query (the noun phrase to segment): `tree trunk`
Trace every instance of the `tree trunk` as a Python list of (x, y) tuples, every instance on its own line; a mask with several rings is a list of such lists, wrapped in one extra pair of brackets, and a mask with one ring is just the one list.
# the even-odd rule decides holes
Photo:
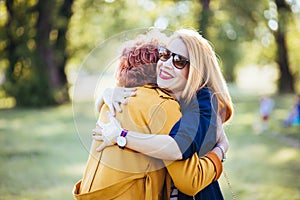
[(58, 34), (57, 39), (55, 44), (55, 48), (57, 53), (56, 55), (58, 68), (58, 74), (59, 82), (62, 93), (60, 101), (68, 101), (69, 99), (68, 90), (67, 77), (65, 71), (65, 69), (66, 63), (68, 59), (68, 55), (66, 51), (67, 43), (66, 36), (71, 16), (72, 16), (72, 8), (73, 0), (65, 0), (58, 13), (58, 17), (61, 18), (59, 19), (65, 23), (57, 28)]
[[(39, 15), (37, 25), (37, 41), (38, 53), (42, 61), (41, 66), (48, 75), (49, 86), (54, 94), (55, 100), (58, 103), (62, 103), (69, 100), (67, 83), (67, 79), (65, 71), (65, 67), (68, 57), (66, 53), (66, 35), (70, 18), (72, 14), (71, 9), (72, 4), (74, 0), (65, 0), (60, 8), (56, 18), (61, 22), (57, 25), (52, 21), (51, 17), (53, 16), (56, 0), (51, 0), (45, 1), (39, 0), (38, 5)], [(51, 41), (49, 36), (52, 31), (57, 31), (57, 37), (55, 42)]]
[(200, 2), (202, 5), (202, 12), (200, 12), (200, 17), (199, 24), (200, 32), (203, 37), (208, 38), (207, 31), (207, 30), (209, 19), (211, 15), (210, 4), (210, 0), (200, 0)]
[(45, 73), (49, 75), (48, 81), (50, 86), (51, 84), (51, 88), (59, 88), (60, 84), (59, 84), (57, 65), (53, 46), (50, 43), (49, 36), (52, 29), (51, 17), (53, 13), (55, 2), (54, 0), (50, 0), (44, 1), (39, 0), (38, 4), (37, 5), (39, 15), (38, 18), (36, 28), (37, 26), (37, 35), (36, 39), (37, 49), (37, 53), (39, 56), (40, 60), (38, 68), (40, 69), (38, 74), (45, 74)]
[(279, 66), (280, 71), (279, 84), (279, 93), (293, 93), (294, 91), (294, 80), (292, 75), (289, 69), (288, 56), (288, 51), (286, 45), (285, 35), (284, 33), (277, 32), (275, 35), (277, 46), (277, 58), (276, 60)]
[(278, 16), (278, 30), (274, 32), (274, 34), (277, 46), (277, 56), (276, 60), (279, 66), (280, 74), (278, 89), (279, 89), (279, 93), (294, 93), (294, 79), (291, 73), (289, 68), (288, 55), (288, 51), (286, 43), (286, 38), (285, 29), (286, 31), (287, 18), (290, 14), (290, 10), (289, 5), (286, 4), (285, 0), (275, 0), (277, 6)]

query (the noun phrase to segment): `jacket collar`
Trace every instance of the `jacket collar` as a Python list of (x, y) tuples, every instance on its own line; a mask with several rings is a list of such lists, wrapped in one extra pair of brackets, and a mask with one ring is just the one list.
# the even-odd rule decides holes
[(155, 89), (158, 95), (162, 98), (175, 100), (177, 101), (172, 95), (171, 97), (171, 92), (169, 90), (158, 87), (158, 85), (156, 84), (147, 84), (143, 86), (143, 87), (151, 89)]

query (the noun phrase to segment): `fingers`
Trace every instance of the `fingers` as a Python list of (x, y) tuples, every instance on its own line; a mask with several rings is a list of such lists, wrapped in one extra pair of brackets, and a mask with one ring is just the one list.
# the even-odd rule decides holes
[(107, 145), (103, 142), (96, 150), (98, 152), (102, 151), (106, 146)]
[(113, 101), (121, 102), (121, 104), (124, 100), (125, 99), (129, 97), (137, 95), (136, 94), (136, 88), (117, 88), (114, 90), (113, 97)]
[(217, 143), (222, 144), (222, 145), (224, 148), (225, 152), (227, 152), (229, 148), (229, 142), (227, 137), (224, 131), (223, 133), (219, 138), (217, 142)]
[(112, 89), (106, 89), (103, 95), (103, 98), (105, 103), (108, 107), (113, 116), (115, 116), (115, 113), (118, 112), (122, 112), (122, 110), (120, 104), (127, 104), (128, 100), (127, 101), (128, 97), (135, 96), (136, 94), (136, 88), (130, 88), (119, 87)]
[(122, 91), (125, 93), (123, 93), (123, 97), (125, 98), (129, 97), (134, 96), (136, 95), (136, 91), (135, 90), (137, 89), (133, 90), (125, 91), (127, 90)]
[[(119, 103), (117, 102), (113, 102), (113, 106), (117, 112), (120, 112), (118, 113), (122, 112), (122, 110)], [(110, 113), (114, 116), (116, 115), (114, 113)], [(121, 101), (121, 103), (122, 103), (122, 102)]]
[(96, 128), (92, 130), (93, 135), (97, 135), (96, 134), (100, 135), (102, 133), (101, 129), (97, 128)]
[(224, 147), (225, 147), (225, 151), (226, 153), (229, 149), (229, 145), (230, 147), (229, 142), (229, 141), (225, 132), (224, 133), (225, 142)]
[(125, 88), (122, 88), (124, 93), (131, 93), (129, 92), (133, 93), (131, 92), (136, 92), (136, 88), (135, 87), (133, 88), (129, 88), (123, 87)]
[(98, 98), (96, 104), (96, 109), (99, 110), (104, 103), (107, 105), (108, 105), (110, 111), (113, 115), (114, 117), (115, 113), (116, 112), (122, 112), (122, 110), (120, 106), (120, 102), (122, 104), (127, 104), (128, 101), (127, 98), (136, 95), (136, 88), (129, 88), (121, 87), (118, 87), (114, 88), (107, 88), (103, 93), (103, 97)]
[(107, 125), (101, 121), (98, 121), (96, 124), (96, 128), (102, 128), (102, 129)]
[(99, 141), (103, 141), (103, 136), (102, 135), (100, 136), (96, 135), (98, 136), (92, 136), (93, 139)]
[(109, 112), (106, 113), (108, 118), (109, 118), (110, 122), (114, 119), (114, 116)]
[[(116, 106), (115, 105), (116, 103), (114, 102), (111, 104), (106, 105), (108, 106), (110, 111), (113, 116), (115, 116), (115, 110)], [(118, 109), (117, 111), (119, 112)], [(118, 104), (119, 103), (117, 103), (117, 104)]]
[(222, 131), (224, 130), (220, 131), (217, 138), (217, 142), (219, 143), (224, 142), (225, 138), (224, 131)]
[(119, 103), (123, 104), (127, 104), (128, 102), (128, 98), (125, 98), (119, 101), (121, 102)]

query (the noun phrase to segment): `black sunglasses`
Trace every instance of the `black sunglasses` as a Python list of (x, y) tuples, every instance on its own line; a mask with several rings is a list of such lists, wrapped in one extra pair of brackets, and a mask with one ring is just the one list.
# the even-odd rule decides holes
[(163, 61), (167, 61), (171, 56), (173, 57), (172, 61), (174, 66), (178, 69), (183, 69), (186, 65), (186, 64), (190, 62), (191, 61), (187, 58), (183, 56), (172, 52), (166, 48), (162, 46), (158, 46), (158, 51), (160, 60)]

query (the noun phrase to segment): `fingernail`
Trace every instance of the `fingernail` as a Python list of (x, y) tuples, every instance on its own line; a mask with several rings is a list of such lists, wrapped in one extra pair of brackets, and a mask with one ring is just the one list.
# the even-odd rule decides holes
[(112, 117), (113, 115), (112, 116), (111, 112), (107, 111), (107, 115), (108, 117)]

